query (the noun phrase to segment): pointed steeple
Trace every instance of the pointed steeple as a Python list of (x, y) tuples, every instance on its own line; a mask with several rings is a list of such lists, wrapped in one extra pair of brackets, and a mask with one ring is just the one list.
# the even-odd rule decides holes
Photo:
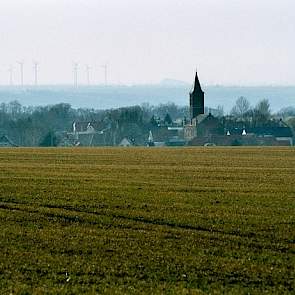
[(196, 69), (195, 79), (193, 92), (200, 91), (204, 92), (202, 90), (198, 76), (197, 70)]
[(190, 94), (190, 115), (191, 119), (193, 119), (197, 117), (198, 115), (203, 114), (204, 114), (204, 93), (201, 87), (198, 76), (197, 71), (196, 71), (194, 87), (193, 91)]

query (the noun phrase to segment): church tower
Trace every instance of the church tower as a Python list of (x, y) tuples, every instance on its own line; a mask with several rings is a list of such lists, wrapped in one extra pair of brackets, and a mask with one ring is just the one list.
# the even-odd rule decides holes
[(204, 93), (201, 87), (197, 73), (196, 71), (196, 73), (194, 87), (193, 91), (190, 94), (190, 119), (192, 120), (201, 114), (204, 114)]

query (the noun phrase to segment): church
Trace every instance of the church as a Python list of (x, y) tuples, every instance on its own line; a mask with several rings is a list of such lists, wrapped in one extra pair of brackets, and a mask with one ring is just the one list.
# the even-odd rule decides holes
[(204, 98), (204, 92), (201, 87), (198, 76), (198, 75), (196, 71), (194, 86), (193, 90), (190, 93), (190, 117), (191, 121), (195, 119), (200, 115), (204, 114), (205, 113)]
[(188, 145), (219, 145), (223, 146), (232, 145), (272, 145), (276, 146), (287, 145), (293, 145), (293, 136), (292, 131), (289, 126), (285, 125), (283, 126), (281, 121), (280, 126), (270, 127), (266, 126), (262, 128), (230, 128), (219, 119), (210, 113), (205, 114), (204, 93), (201, 86), (197, 71), (196, 73), (193, 89), (189, 95), (189, 102), (190, 120), (184, 127), (184, 138)]
[(198, 123), (205, 119), (208, 115), (205, 115), (205, 107), (204, 98), (205, 94), (202, 88), (199, 79), (198, 74), (196, 71), (195, 78), (193, 89), (189, 94), (189, 105), (190, 119), (188, 123), (184, 125), (184, 138), (186, 141), (190, 141), (196, 137), (197, 135), (197, 131)]

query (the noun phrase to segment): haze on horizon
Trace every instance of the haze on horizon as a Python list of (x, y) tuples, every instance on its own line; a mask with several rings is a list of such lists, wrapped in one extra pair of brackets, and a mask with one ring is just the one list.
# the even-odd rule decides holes
[(182, 80), (191, 83), (197, 66), (202, 84), (237, 85), (295, 85), (295, 61), (294, 57), (295, 47), (295, 0), (123, 0), (0, 0), (0, 31), (1, 41), (0, 68), (0, 84), (9, 84), (9, 65), (13, 66), (13, 79), (15, 84), (19, 83), (20, 77), (18, 61), (24, 60), (24, 84), (31, 84), (34, 80), (32, 60), (40, 62), (39, 84), (64, 84), (73, 82), (73, 61), (79, 62), (79, 83), (86, 83), (86, 64), (91, 66), (91, 82), (95, 84), (104, 82), (103, 64), (109, 63), (109, 82), (116, 84), (130, 84), (155, 83), (167, 78)]

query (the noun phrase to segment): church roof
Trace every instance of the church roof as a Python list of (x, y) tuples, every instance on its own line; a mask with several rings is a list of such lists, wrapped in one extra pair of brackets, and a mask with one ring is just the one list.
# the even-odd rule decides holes
[(201, 114), (197, 116), (197, 120), (198, 124), (199, 124), (206, 120), (209, 115), (207, 114)]

